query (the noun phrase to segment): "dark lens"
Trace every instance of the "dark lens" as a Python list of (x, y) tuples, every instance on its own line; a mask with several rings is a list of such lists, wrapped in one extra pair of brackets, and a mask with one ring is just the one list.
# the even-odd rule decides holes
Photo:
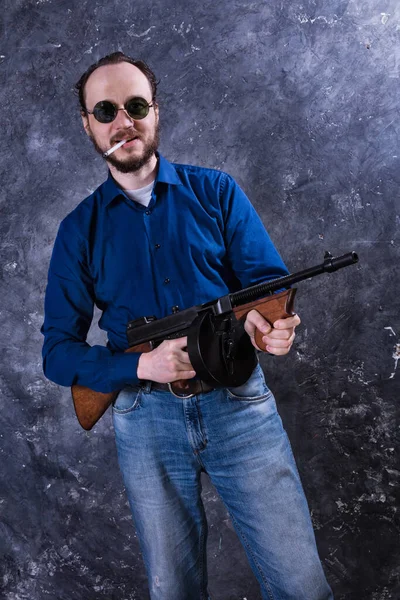
[(125, 107), (129, 115), (134, 119), (143, 119), (148, 115), (149, 111), (149, 104), (145, 99), (137, 97), (131, 99), (126, 103)]
[(94, 106), (93, 113), (96, 119), (97, 120), (102, 123), (107, 123), (112, 122), (115, 118), (117, 112), (115, 106), (111, 102), (107, 101), (102, 101), (98, 103)]

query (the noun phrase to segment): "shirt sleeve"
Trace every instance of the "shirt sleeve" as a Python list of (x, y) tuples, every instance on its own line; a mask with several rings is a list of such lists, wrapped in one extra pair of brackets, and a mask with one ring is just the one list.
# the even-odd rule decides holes
[(232, 268), (236, 276), (240, 281), (242, 286), (246, 287), (287, 275), (289, 273), (283, 261), (271, 240), (260, 218), (246, 195), (233, 178), (225, 173), (225, 178), (221, 180), (220, 199), (225, 227), (225, 242)]
[(42, 353), (44, 374), (47, 378), (60, 385), (69, 386), (76, 384), (85, 386), (99, 392), (109, 392), (121, 389), (127, 384), (134, 384), (138, 382), (137, 369), (140, 353), (113, 353), (109, 348), (99, 345), (90, 346), (86, 341), (92, 319), (95, 300), (93, 282), (89, 271), (84, 240), (80, 236), (73, 224), (65, 220), (61, 223), (55, 242), (49, 268), (48, 281), (45, 297), (45, 317), (41, 331), (44, 336), (44, 341)]

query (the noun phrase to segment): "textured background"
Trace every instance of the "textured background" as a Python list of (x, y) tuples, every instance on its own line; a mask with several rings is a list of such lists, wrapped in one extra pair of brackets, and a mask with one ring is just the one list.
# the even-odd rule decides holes
[[(397, 0), (210, 1), (174, 0), (97, 1), (4, 0), (2, 10), (0, 58), (1, 140), (1, 361), (0, 597), (9, 600), (146, 600), (146, 581), (117, 463), (110, 414), (106, 415), (90, 433), (83, 432), (75, 418), (69, 393), (44, 379), (41, 369), (41, 327), (48, 262), (59, 221), (106, 178), (106, 168), (83, 133), (72, 87), (83, 71), (98, 58), (117, 49), (147, 61), (159, 77), (163, 153), (168, 159), (226, 170), (236, 178), (252, 200), (291, 271), (321, 262), (325, 248), (337, 255), (354, 249), (361, 256), (359, 265), (299, 285), (297, 306), (303, 322), (295, 349), (285, 358), (264, 357), (263, 363), (293, 445), (308, 498), (323, 565), (338, 600), (400, 599), (399, 540), (399, 422), (398, 418), (400, 335), (398, 290), (400, 153), (399, 142), (400, 13)], [(210, 588), (217, 600), (259, 600), (259, 590), (216, 492), (204, 480), (204, 499), (210, 524)], [(98, 342), (102, 338), (94, 328), (90, 340)]]

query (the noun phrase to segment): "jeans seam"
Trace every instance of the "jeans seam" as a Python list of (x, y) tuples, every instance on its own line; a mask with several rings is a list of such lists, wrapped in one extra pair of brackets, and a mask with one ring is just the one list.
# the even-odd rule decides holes
[(286, 434), (288, 446), (291, 457), (292, 457), (295, 469), (298, 476), (301, 487), (303, 488), (301, 477), (296, 461), (291, 444), (290, 440), (286, 432), (285, 431)]
[(207, 591), (208, 590), (203, 588), (204, 584), (204, 567), (205, 563), (204, 548), (204, 523), (203, 521), (201, 525), (200, 542), (201, 566), (200, 567), (201, 584), (202, 588), (201, 590), (202, 600), (207, 600), (207, 595), (208, 595)]
[(137, 393), (137, 395), (133, 404), (130, 408), (124, 409), (119, 409), (112, 406), (112, 410), (114, 414), (119, 415), (124, 415), (129, 414), (141, 408), (140, 402), (142, 398), (142, 388), (140, 388)]
[(206, 449), (208, 442), (208, 437), (203, 418), (200, 408), (198, 400), (198, 396), (196, 399), (196, 407), (199, 420), (200, 430), (202, 435), (204, 447), (199, 450), (199, 453), (204, 451)]
[[(187, 417), (186, 407), (183, 403), (183, 410), (184, 420), (188, 437), (188, 441), (193, 453), (196, 458), (199, 454), (207, 448), (208, 441), (201, 413), (198, 406), (197, 397), (196, 398), (195, 407), (199, 425), (199, 429), (193, 427), (191, 421)], [(200, 445), (196, 441), (196, 434), (198, 431), (201, 435)], [(192, 439), (195, 445), (192, 444), (191, 439)], [(201, 466), (203, 466), (200, 460), (199, 462)]]
[(244, 546), (246, 547), (251, 558), (260, 575), (261, 578), (264, 583), (266, 591), (268, 594), (270, 600), (274, 600), (274, 596), (270, 587), (268, 580), (265, 578), (261, 568), (254, 556), (245, 536), (242, 531), (238, 523), (231, 513), (228, 511), (230, 515), (232, 521), (235, 525), (239, 534), (242, 539)]
[(232, 394), (227, 388), (227, 393), (229, 398), (236, 401), (243, 401), (249, 403), (255, 403), (260, 402), (266, 400), (272, 396), (272, 392), (270, 391), (258, 396), (238, 396), (234, 394)]

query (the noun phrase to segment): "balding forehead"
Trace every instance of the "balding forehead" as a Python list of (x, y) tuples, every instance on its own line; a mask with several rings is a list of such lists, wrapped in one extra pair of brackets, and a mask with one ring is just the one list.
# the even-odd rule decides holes
[(128, 97), (137, 96), (144, 97), (147, 101), (152, 101), (152, 92), (150, 83), (145, 74), (136, 66), (126, 62), (116, 64), (106, 65), (98, 68), (90, 75), (86, 83), (85, 90), (85, 102), (89, 105), (105, 99), (112, 100), (123, 103)]

